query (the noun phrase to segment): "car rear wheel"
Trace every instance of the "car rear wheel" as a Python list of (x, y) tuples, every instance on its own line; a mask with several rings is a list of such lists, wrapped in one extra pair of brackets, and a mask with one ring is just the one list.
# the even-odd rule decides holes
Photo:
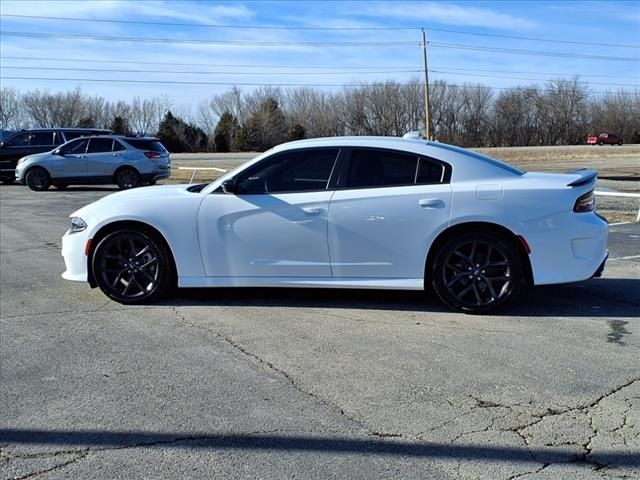
[(129, 167), (125, 167), (118, 170), (115, 175), (115, 182), (120, 189), (125, 189), (136, 188), (142, 185), (142, 179), (139, 173), (134, 169)]
[(452, 310), (470, 313), (486, 313), (513, 303), (522, 291), (526, 283), (522, 261), (517, 251), (509, 240), (500, 235), (489, 233), (469, 233), (454, 238), (447, 242), (439, 251), (434, 262), (430, 277), (432, 286), (440, 299)]
[(171, 287), (175, 277), (173, 262), (164, 242), (148, 231), (124, 229), (111, 233), (101, 240), (95, 250), (92, 259), (92, 265), (94, 278), (98, 286), (109, 298), (124, 304), (132, 304), (147, 303), (161, 297)]
[(32, 190), (37, 191), (45, 191), (50, 187), (52, 182), (49, 174), (44, 168), (38, 167), (34, 167), (28, 171), (26, 175), (26, 183), (28, 187)]

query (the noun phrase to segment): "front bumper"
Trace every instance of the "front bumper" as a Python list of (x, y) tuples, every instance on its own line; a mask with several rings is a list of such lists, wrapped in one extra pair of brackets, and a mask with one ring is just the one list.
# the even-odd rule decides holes
[(90, 237), (86, 231), (73, 233), (67, 231), (62, 238), (62, 248), (61, 253), (63, 257), (66, 269), (61, 277), (67, 280), (87, 282), (88, 280), (87, 258), (85, 254), (85, 250)]

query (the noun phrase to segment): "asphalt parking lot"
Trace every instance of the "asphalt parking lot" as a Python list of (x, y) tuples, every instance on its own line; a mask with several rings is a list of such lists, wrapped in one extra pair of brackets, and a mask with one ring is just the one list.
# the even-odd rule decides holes
[(512, 314), (486, 317), (453, 314), (419, 293), (299, 290), (186, 290), (155, 306), (127, 307), (109, 301), (97, 290), (59, 278), (64, 268), (59, 246), (72, 211), (114, 190), (107, 188), (76, 188), (38, 193), (19, 186), (0, 186), (0, 478), (256, 478), (543, 479), (640, 478), (640, 223), (610, 227), (610, 260), (602, 278), (576, 284), (535, 288)]

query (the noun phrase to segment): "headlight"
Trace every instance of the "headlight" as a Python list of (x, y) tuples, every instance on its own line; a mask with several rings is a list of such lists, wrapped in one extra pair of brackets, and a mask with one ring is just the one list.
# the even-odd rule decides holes
[(80, 232), (86, 229), (87, 225), (85, 221), (79, 217), (71, 217), (71, 222), (70, 233), (75, 233)]

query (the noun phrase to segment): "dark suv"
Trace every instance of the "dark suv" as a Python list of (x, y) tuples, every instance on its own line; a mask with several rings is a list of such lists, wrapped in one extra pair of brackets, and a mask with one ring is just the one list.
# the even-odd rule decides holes
[(0, 144), (0, 180), (4, 183), (13, 183), (15, 179), (15, 171), (16, 165), (19, 159), (28, 155), (50, 151), (62, 144), (77, 137), (93, 135), (111, 134), (110, 130), (97, 129), (75, 128), (51, 128), (49, 129), (37, 129), (23, 130), (7, 137)]

